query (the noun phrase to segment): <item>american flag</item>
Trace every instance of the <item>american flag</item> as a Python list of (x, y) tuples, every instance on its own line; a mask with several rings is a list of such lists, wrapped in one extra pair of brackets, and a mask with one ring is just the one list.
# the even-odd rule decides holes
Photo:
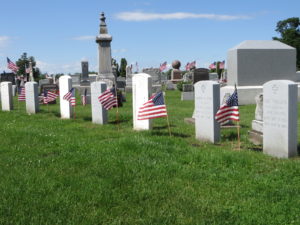
[(25, 71), (26, 73), (30, 73), (31, 72), (31, 68), (29, 67), (30, 68), (26, 68)]
[(18, 102), (19, 101), (25, 101), (26, 99), (25, 93), (25, 89), (26, 88), (23, 87), (19, 88)]
[(225, 60), (219, 63), (219, 67), (220, 69), (224, 69), (225, 67)]
[(167, 62), (166, 61), (160, 65), (160, 72), (161, 72), (167, 68)]
[(217, 112), (215, 116), (216, 121), (222, 124), (223, 124), (231, 120), (238, 121), (239, 121), (239, 116), (238, 97), (237, 90), (235, 87), (235, 91), (233, 93), (227, 100), (220, 108)]
[(195, 67), (196, 65), (196, 61), (194, 61), (189, 64), (189, 68)]
[(99, 101), (106, 110), (109, 110), (115, 106), (117, 106), (118, 102), (117, 103), (117, 98), (114, 94), (115, 90), (116, 89), (112, 88), (110, 89), (109, 89), (102, 93), (98, 98)]
[(209, 69), (216, 69), (216, 62), (213, 63), (209, 65)]
[(58, 96), (59, 95), (53, 92), (44, 90), (46, 91), (44, 91), (44, 96), (43, 100), (44, 104), (48, 104), (48, 103), (53, 101), (56, 100), (56, 99)]
[(15, 73), (19, 70), (19, 67), (14, 63), (7, 57), (7, 68), (11, 70)]
[(158, 92), (158, 93), (154, 95), (146, 102), (139, 108), (138, 115), (138, 120), (144, 120), (157, 118), (162, 117), (166, 117), (167, 115), (166, 105), (164, 103), (164, 99), (163, 94), (162, 92)]
[(82, 95), (82, 104), (84, 107), (87, 103), (87, 87), (84, 92), (84, 95)]
[(188, 62), (185, 67), (185, 68), (187, 72), (190, 68), (190, 63)]
[(76, 106), (75, 90), (74, 88), (71, 88), (69, 92), (66, 93), (63, 97), (63, 99), (69, 101), (71, 104), (71, 106)]

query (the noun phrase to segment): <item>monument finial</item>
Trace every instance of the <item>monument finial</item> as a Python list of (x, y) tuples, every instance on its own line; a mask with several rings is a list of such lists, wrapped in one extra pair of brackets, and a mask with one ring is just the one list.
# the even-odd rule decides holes
[(100, 34), (106, 34), (108, 33), (107, 29), (106, 22), (105, 23), (106, 18), (104, 14), (104, 13), (103, 11), (100, 15), (100, 22), (101, 20), (100, 27)]

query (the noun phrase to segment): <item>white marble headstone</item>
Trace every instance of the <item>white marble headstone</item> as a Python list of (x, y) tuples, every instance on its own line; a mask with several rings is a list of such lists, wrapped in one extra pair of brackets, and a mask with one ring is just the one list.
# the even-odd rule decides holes
[(218, 142), (220, 139), (220, 127), (219, 123), (215, 120), (215, 116), (220, 106), (220, 86), (217, 82), (213, 81), (200, 81), (195, 84), (195, 120), (196, 138), (200, 140), (207, 141), (214, 143)]
[(269, 155), (281, 158), (286, 158), (298, 155), (297, 154), (297, 99), (298, 91), (297, 84), (291, 81), (285, 80), (275, 80), (267, 82), (263, 86), (263, 119), (264, 123), (263, 128), (263, 152)]
[(149, 130), (151, 127), (151, 120), (138, 120), (138, 112), (140, 107), (147, 101), (148, 101), (151, 96), (152, 86), (152, 80), (151, 76), (145, 73), (138, 73), (140, 74), (135, 74), (132, 79), (132, 95), (133, 115), (133, 126), (134, 130)]
[(91, 85), (91, 98), (92, 116), (92, 122), (96, 124), (106, 124), (108, 120), (107, 110), (103, 108), (102, 104), (99, 102), (98, 98), (101, 94), (102, 93), (107, 90), (107, 84), (104, 82), (98, 81), (100, 82), (93, 82)]
[(13, 109), (13, 105), (12, 88), (12, 83), (10, 82), (1, 82), (1, 98), (2, 110), (5, 111), (10, 111)]
[(59, 82), (60, 100), (60, 108), (61, 118), (66, 119), (70, 119), (72, 116), (72, 109), (71, 105), (69, 101), (63, 99), (63, 96), (68, 92), (69, 92), (72, 87), (72, 78), (68, 75), (64, 75), (59, 78)]
[(25, 88), (26, 104), (26, 110), (28, 114), (34, 114), (38, 112), (39, 110), (38, 93), (38, 84), (35, 82), (28, 82), (25, 84)]

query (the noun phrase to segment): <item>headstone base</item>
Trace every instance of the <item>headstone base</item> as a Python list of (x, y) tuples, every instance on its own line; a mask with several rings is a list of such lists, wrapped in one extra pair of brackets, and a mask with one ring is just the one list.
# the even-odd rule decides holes
[(248, 137), (249, 141), (253, 143), (255, 145), (262, 145), (263, 143), (263, 133), (252, 130), (250, 131), (248, 131)]
[(190, 100), (194, 100), (194, 92), (181, 92), (181, 100), (183, 101)]

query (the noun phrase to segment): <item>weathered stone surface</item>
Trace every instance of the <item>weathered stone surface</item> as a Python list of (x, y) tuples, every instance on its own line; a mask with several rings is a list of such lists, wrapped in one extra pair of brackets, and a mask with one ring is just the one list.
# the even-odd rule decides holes
[(25, 88), (26, 104), (26, 112), (29, 114), (35, 114), (39, 111), (39, 107), (38, 90), (38, 86), (37, 82), (28, 82), (25, 84)]
[(291, 81), (285, 80), (274, 80), (268, 82), (263, 85), (263, 96), (264, 100), (263, 107), (263, 152), (269, 155), (277, 157), (284, 158), (292, 157), (297, 155), (297, 119), (298, 121), (297, 112), (297, 97), (298, 93), (297, 84)]
[[(108, 87), (109, 87), (113, 86), (110, 84), (115, 83), (115, 78), (112, 72), (111, 57), (111, 46), (112, 36), (108, 34), (104, 13), (101, 13), (100, 21), (101, 19), (100, 28), (100, 33), (96, 38), (96, 42), (98, 43), (99, 63), (99, 69), (98, 74), (97, 81), (103, 81), (107, 83)], [(112, 82), (111, 83), (106, 81), (107, 80), (111, 80)]]
[(183, 101), (190, 100), (194, 100), (194, 92), (181, 92), (181, 100)]
[(133, 116), (133, 126), (134, 130), (147, 130), (151, 129), (151, 120), (138, 120), (138, 111), (141, 106), (147, 101), (150, 99), (152, 87), (152, 80), (150, 75), (143, 73), (139, 73), (141, 74), (135, 74), (132, 79), (133, 83), (132, 90), (132, 96)]
[(208, 80), (209, 80), (209, 70), (205, 68), (199, 68), (192, 70), (193, 76), (192, 75), (193, 79), (193, 84), (194, 84), (199, 81)]
[(98, 98), (103, 92), (107, 90), (107, 86), (105, 82), (100, 82), (93, 82), (91, 85), (91, 97), (92, 115), (92, 122), (96, 124), (105, 124), (109, 121), (108, 120), (107, 110), (103, 108), (102, 104), (99, 102)]
[(64, 75), (59, 78), (60, 102), (60, 110), (61, 118), (64, 119), (69, 119), (71, 118), (73, 114), (73, 110), (69, 101), (63, 99), (63, 96), (68, 92), (69, 92), (72, 87), (72, 79), (71, 77), (67, 75)]
[(200, 81), (195, 84), (195, 120), (196, 138), (200, 140), (208, 141), (214, 143), (218, 142), (220, 139), (220, 126), (217, 122), (214, 117), (216, 113), (220, 106), (220, 86), (217, 82), (211, 81)]
[(152, 79), (152, 84), (161, 84), (161, 73), (159, 68), (144, 68), (142, 72), (150, 75)]
[(256, 41), (252, 40), (248, 40), (241, 43), (228, 51), (227, 59), (228, 79), (228, 85), (247, 86), (260, 86), (271, 80), (282, 79), (296, 81), (296, 49), (281, 42), (272, 40), (260, 40)]
[(13, 105), (12, 88), (12, 82), (1, 82), (0, 86), (1, 94), (1, 100), (2, 110), (5, 111), (11, 111), (13, 109)]
[(256, 104), (255, 115), (255, 120), (257, 120), (262, 121), (263, 119), (263, 94), (261, 93), (255, 97)]

